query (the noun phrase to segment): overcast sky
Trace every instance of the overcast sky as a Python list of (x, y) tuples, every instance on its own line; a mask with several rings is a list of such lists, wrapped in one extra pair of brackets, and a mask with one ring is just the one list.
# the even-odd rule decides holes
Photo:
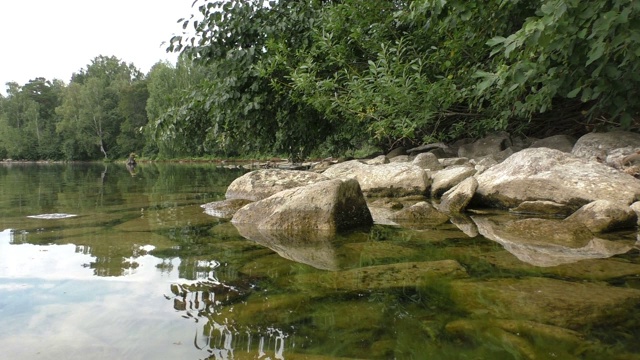
[(43, 77), (49, 80), (56, 78), (68, 83), (73, 73), (87, 66), (98, 55), (115, 56), (128, 63), (132, 63), (146, 74), (159, 59), (175, 62), (177, 55), (165, 53), (166, 45), (160, 45), (164, 41), (168, 42), (172, 35), (181, 33), (182, 29), (177, 20), (183, 17), (187, 18), (195, 11), (191, 7), (193, 0), (121, 0), (99, 1), (75, 0), (0, 0), (0, 93), (6, 95), (6, 82), (14, 81), (22, 85), (37, 77)]

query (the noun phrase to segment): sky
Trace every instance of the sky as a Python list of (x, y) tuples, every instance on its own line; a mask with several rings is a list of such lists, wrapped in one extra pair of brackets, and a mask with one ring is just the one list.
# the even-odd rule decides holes
[(59, 79), (68, 84), (72, 74), (87, 66), (97, 55), (115, 56), (121, 60), (134, 65), (146, 74), (157, 61), (166, 60), (175, 63), (178, 55), (165, 53), (166, 44), (174, 34), (180, 34), (183, 28), (176, 21), (181, 18), (189, 18), (195, 11), (191, 7), (193, 0), (117, 0), (103, 1), (71, 0), (0, 0), (0, 93), (6, 95), (6, 83), (12, 81), (22, 85), (37, 77), (43, 77), (49, 80)]

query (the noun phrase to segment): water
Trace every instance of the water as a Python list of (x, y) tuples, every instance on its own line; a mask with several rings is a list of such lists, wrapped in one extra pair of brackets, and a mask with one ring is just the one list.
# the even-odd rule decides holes
[[(640, 300), (640, 265), (637, 249), (608, 259), (591, 259), (550, 267), (538, 267), (521, 261), (497, 243), (479, 236), (469, 237), (451, 223), (405, 228), (374, 226), (310, 244), (311, 239), (287, 239), (273, 250), (241, 236), (233, 225), (204, 214), (201, 204), (223, 199), (226, 186), (243, 172), (204, 165), (168, 164), (141, 164), (133, 175), (121, 164), (63, 165), (0, 165), (0, 358), (41, 359), (335, 359), (344, 358), (409, 359), (640, 358), (638, 311)], [(635, 230), (606, 236), (620, 245), (635, 242)], [(328, 258), (340, 270), (328, 271), (321, 268)]]

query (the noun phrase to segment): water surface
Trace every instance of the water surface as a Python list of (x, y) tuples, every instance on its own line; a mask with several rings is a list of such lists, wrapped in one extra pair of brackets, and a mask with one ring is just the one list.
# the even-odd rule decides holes
[[(252, 359), (427, 358), (512, 359), (529, 358), (638, 358), (638, 303), (636, 292), (640, 271), (637, 250), (608, 259), (591, 259), (571, 264), (542, 268), (523, 263), (497, 243), (479, 236), (470, 237), (452, 224), (415, 226), (411, 229), (379, 225), (342, 234), (325, 243), (313, 238), (281, 239), (277, 247), (246, 240), (231, 223), (208, 216), (199, 205), (224, 198), (225, 187), (243, 172), (206, 165), (141, 164), (133, 175), (120, 164), (60, 165), (13, 164), (0, 166), (0, 346), (3, 358), (30, 359)], [(616, 307), (624, 306), (625, 316), (600, 309), (600, 303), (587, 303), (604, 316), (571, 313), (581, 306), (567, 294), (556, 294), (561, 288), (595, 294), (609, 291)], [(608, 236), (611, 241), (635, 242), (635, 230)], [(336, 268), (331, 271), (313, 265), (328, 258)], [(564, 296), (572, 307), (555, 314)], [(530, 300), (539, 293), (545, 293), (542, 303)], [(67, 214), (75, 216), (41, 216), (49, 214)], [(537, 314), (526, 309), (546, 309)], [(453, 263), (462, 270), (450, 270)]]

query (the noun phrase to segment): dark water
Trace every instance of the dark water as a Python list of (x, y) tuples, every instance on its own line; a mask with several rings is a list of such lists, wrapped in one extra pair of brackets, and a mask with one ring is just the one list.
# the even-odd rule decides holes
[[(328, 245), (309, 244), (302, 238), (274, 250), (241, 237), (233, 225), (204, 214), (200, 204), (223, 199), (226, 186), (242, 172), (203, 165), (142, 164), (133, 176), (121, 165), (0, 165), (0, 359), (337, 359), (341, 358), (410, 359), (506, 359), (639, 358), (640, 263), (637, 250), (608, 259), (591, 259), (558, 266), (538, 267), (521, 261), (497, 243), (479, 236), (469, 237), (451, 223), (407, 229), (378, 225), (338, 236)], [(609, 241), (635, 242), (635, 231), (609, 235)], [(338, 267), (331, 272), (314, 265), (328, 258)], [(43, 214), (72, 214), (76, 217), (48, 219), (28, 217)]]

